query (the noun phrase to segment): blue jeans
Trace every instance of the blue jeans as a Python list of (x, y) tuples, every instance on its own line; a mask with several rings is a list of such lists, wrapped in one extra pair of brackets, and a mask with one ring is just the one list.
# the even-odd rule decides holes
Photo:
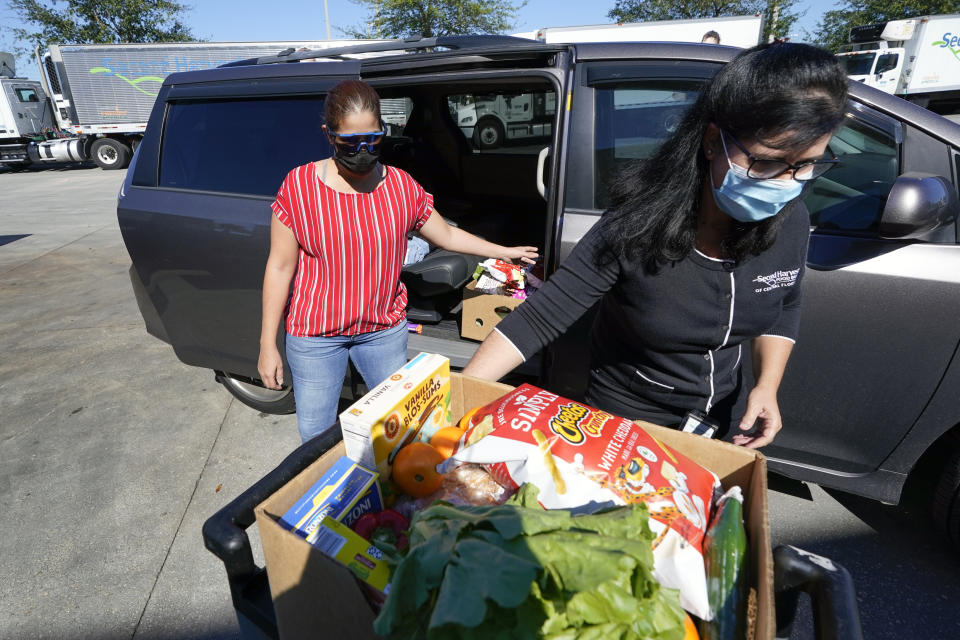
[(368, 388), (372, 388), (407, 363), (407, 322), (402, 322), (394, 328), (351, 336), (307, 337), (286, 336), (286, 354), (293, 378), (293, 385), (299, 433), (303, 442), (327, 430), (336, 422), (341, 391), (345, 376), (348, 358), (352, 360)]

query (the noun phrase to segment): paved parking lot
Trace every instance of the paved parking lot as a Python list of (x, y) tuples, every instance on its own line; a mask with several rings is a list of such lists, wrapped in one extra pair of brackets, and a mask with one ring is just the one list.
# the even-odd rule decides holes
[(81, 168), (0, 174), (0, 239), (24, 235), (0, 247), (0, 526), (0, 638), (235, 638), (236, 626), (222, 566), (203, 546), (199, 530), (206, 518), (282, 459), (298, 442), (294, 417), (263, 416), (232, 400), (214, 381), (212, 372), (180, 365), (169, 347), (145, 333), (126, 274), (130, 263), (117, 226), (114, 200), (124, 173)]
[[(214, 382), (211, 372), (181, 365), (169, 347), (145, 333), (127, 277), (129, 262), (115, 218), (115, 197), (124, 173), (89, 168), (62, 167), (0, 175), (0, 576), (0, 639), (53, 638), (234, 638), (238, 632), (222, 566), (203, 546), (199, 529), (206, 518), (278, 463), (298, 442), (294, 417), (262, 415), (236, 402)], [(925, 487), (912, 488), (905, 506), (893, 508), (804, 485), (775, 482), (770, 504), (774, 539), (830, 556), (848, 567), (856, 580), (866, 638), (960, 638), (960, 574), (956, 554), (931, 530), (922, 507)], [(796, 628), (792, 638), (813, 638), (809, 619)]]

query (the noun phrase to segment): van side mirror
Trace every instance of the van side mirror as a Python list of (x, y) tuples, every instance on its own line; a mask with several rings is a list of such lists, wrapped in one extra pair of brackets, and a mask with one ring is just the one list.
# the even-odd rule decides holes
[(940, 227), (956, 220), (960, 206), (957, 190), (949, 180), (941, 176), (918, 172), (909, 172), (900, 176), (894, 183), (888, 196), (879, 224), (879, 236), (886, 239), (910, 239), (920, 237)]

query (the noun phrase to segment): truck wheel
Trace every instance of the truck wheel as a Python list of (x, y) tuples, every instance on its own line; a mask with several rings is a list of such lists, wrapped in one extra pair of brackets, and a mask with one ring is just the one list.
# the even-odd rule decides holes
[(500, 147), (504, 141), (504, 131), (503, 127), (499, 121), (493, 118), (486, 118), (480, 120), (475, 128), (474, 135), (474, 141), (477, 147), (481, 149), (491, 149)]
[(231, 394), (244, 404), (252, 408), (265, 413), (281, 415), (295, 413), (294, 395), (291, 387), (287, 387), (278, 391), (265, 388), (259, 382), (239, 375), (222, 373), (218, 371), (215, 379), (222, 384)]
[(960, 549), (960, 450), (954, 450), (944, 466), (935, 491), (932, 504), (933, 517), (937, 523), (956, 547)]
[(130, 148), (122, 142), (111, 138), (99, 138), (93, 144), (90, 152), (93, 160), (101, 169), (108, 170), (117, 170), (126, 168), (129, 164), (132, 154)]

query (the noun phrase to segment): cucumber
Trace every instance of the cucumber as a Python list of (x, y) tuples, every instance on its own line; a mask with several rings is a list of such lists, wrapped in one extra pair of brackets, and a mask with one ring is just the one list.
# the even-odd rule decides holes
[(743, 521), (742, 494), (739, 486), (734, 486), (719, 499), (715, 514), (706, 533), (703, 549), (707, 582), (708, 600), (713, 620), (703, 622), (700, 640), (741, 640), (745, 637), (746, 623), (747, 581), (746, 575), (747, 545), (746, 533)]

